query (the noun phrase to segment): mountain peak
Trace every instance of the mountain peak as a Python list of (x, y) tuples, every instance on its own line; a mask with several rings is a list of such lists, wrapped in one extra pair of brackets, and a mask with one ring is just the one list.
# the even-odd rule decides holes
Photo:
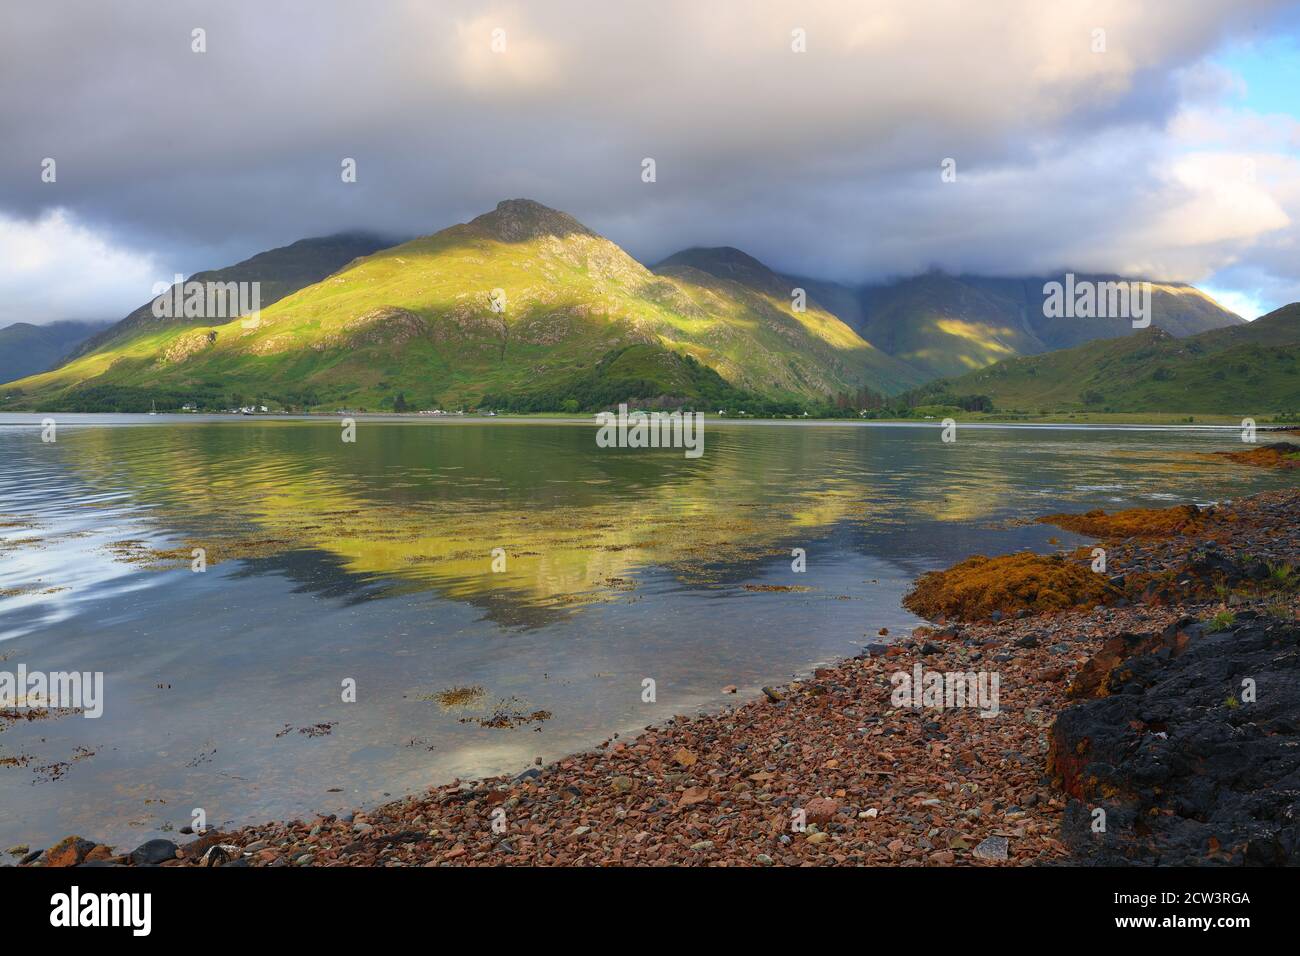
[(548, 236), (563, 238), (570, 235), (596, 235), (571, 216), (529, 199), (519, 198), (500, 201), (493, 211), (479, 216), (471, 221), (470, 225), (490, 234), (495, 238), (508, 242), (520, 242)]
[(762, 285), (778, 278), (768, 266), (739, 249), (729, 246), (714, 247), (693, 247), (673, 254), (658, 264), (656, 269), (674, 266), (688, 266), (723, 279), (729, 279), (752, 285)]

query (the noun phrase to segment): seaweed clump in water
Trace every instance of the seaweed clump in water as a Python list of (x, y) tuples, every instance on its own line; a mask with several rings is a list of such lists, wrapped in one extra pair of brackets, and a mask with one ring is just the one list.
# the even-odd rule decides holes
[(455, 687), (433, 694), (431, 698), (446, 709), (462, 708), (472, 706), (482, 699), (485, 693), (484, 689), (480, 686)]
[(1026, 552), (991, 558), (978, 554), (942, 571), (929, 572), (918, 579), (916, 586), (904, 599), (904, 607), (930, 620), (945, 619), (969, 621), (996, 619), (1023, 611), (1034, 613), (1053, 612), (1081, 606), (1094, 606), (1104, 603), (1114, 592), (1104, 576), (1092, 571), (1087, 564), (1067, 560), (1058, 554), (1047, 556)]
[(1109, 515), (1099, 508), (1080, 514), (1053, 514), (1036, 519), (1041, 523), (1051, 524), (1077, 533), (1104, 539), (1116, 539), (1134, 537), (1163, 537), (1202, 531), (1207, 523), (1208, 514), (1194, 504), (1161, 509), (1149, 509), (1137, 508), (1117, 511)]
[(1300, 467), (1300, 445), (1289, 442), (1278, 442), (1245, 451), (1216, 452), (1216, 454), (1238, 463), (1261, 467), (1292, 469)]

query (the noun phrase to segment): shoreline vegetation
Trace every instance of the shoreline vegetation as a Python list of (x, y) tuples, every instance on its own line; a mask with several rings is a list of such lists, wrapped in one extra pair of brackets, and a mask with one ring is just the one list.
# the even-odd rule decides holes
[[(664, 401), (629, 398), (620, 400), (633, 411), (703, 412), (707, 419), (737, 421), (752, 420), (871, 421), (894, 423), (951, 419), (963, 424), (1107, 424), (1234, 425), (1241, 428), (1244, 419), (1255, 421), (1261, 427), (1300, 429), (1300, 415), (1295, 412), (1253, 412), (1237, 416), (1215, 412), (1090, 411), (1061, 408), (1032, 412), (978, 406), (938, 405), (862, 407), (850, 405), (838, 407), (829, 403), (775, 402), (761, 401), (736, 403)], [(620, 402), (596, 403), (549, 408), (517, 408), (509, 405), (449, 408), (413, 408), (400, 403), (379, 408), (342, 406), (329, 411), (319, 407), (266, 406), (262, 403), (210, 406), (183, 405), (174, 401), (160, 406), (147, 399), (115, 405), (24, 407), (21, 402), (4, 402), (0, 396), (0, 415), (241, 415), (268, 419), (287, 418), (332, 418), (339, 415), (379, 416), (404, 419), (587, 419), (601, 411), (615, 411)]]
[[(1297, 864), (1300, 853), (1288, 782), (1300, 769), (1300, 552), (1300, 489), (1259, 494), (1214, 505), (1044, 516), (1038, 520), (1093, 537), (1108, 562), (1099, 573), (1094, 548), (973, 558), (921, 577), (904, 602), (932, 622), (894, 640), (885, 633), (860, 653), (720, 711), (680, 717), (513, 776), (453, 782), (370, 809), (205, 833), (185, 845), (154, 839), (127, 854), (76, 835), (21, 856), (20, 865), (306, 866), (597, 865), (792, 865)], [(979, 679), (979, 707), (950, 696), (924, 697), (920, 685), (944, 687), (954, 674)], [(912, 702), (896, 695), (915, 676)]]
[[(277, 411), (242, 414), (237, 410), (194, 411), (130, 412), (64, 410), (54, 411), (0, 410), (0, 419), (9, 416), (30, 416), (30, 422), (0, 422), (0, 426), (40, 424), (38, 416), (70, 415), (85, 416), (134, 416), (169, 422), (190, 420), (203, 421), (250, 418), (265, 421), (336, 420), (342, 415), (366, 420), (437, 422), (529, 422), (596, 423), (595, 412), (486, 412), (476, 411), (402, 412), (340, 408), (332, 411)], [(1242, 418), (1218, 414), (1188, 415), (1176, 413), (1094, 413), (1026, 415), (1003, 415), (995, 413), (955, 412), (950, 417), (959, 425), (1071, 427), (1081, 425), (1226, 429), (1242, 431)], [(716, 411), (704, 411), (705, 421), (717, 424), (752, 423), (778, 424), (793, 423), (836, 425), (856, 424), (893, 425), (942, 424), (942, 419), (930, 414), (905, 417), (843, 415), (825, 416), (807, 415), (718, 415)], [(1256, 432), (1300, 434), (1300, 420), (1287, 416), (1266, 416), (1254, 419)], [(630, 412), (658, 410), (630, 405)]]

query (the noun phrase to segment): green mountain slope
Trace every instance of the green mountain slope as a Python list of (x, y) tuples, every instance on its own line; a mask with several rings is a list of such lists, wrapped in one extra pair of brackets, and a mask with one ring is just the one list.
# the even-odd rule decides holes
[(834, 316), (812, 305), (801, 315), (790, 311), (788, 292), (780, 296), (682, 266), (653, 273), (610, 242), (564, 214), (527, 200), (511, 200), (473, 221), (360, 258), (347, 267), (262, 309), (259, 322), (239, 320), (217, 324), (146, 321), (53, 372), (10, 383), (8, 407), (137, 407), (157, 398), (160, 409), (186, 399), (217, 406), (245, 399), (306, 406), (383, 408), (399, 391), (412, 407), (477, 405), (485, 394), (504, 398), (552, 390), (579, 381), (611, 354), (636, 344), (679, 353), (718, 373), (733, 388), (777, 399), (816, 399), (864, 385), (894, 392), (917, 381)]
[(47, 370), (58, 364), (73, 352), (82, 342), (106, 329), (110, 323), (99, 322), (61, 321), (39, 326), (23, 322), (16, 323), (0, 329), (0, 381), (7, 381)]
[(921, 403), (942, 403), (943, 398), (986, 394), (998, 411), (1033, 413), (1063, 411), (1167, 412), (1256, 416), (1300, 412), (1300, 303), (1294, 303), (1247, 324), (1209, 331), (1179, 339), (1156, 327), (1123, 338), (1102, 340), (1042, 355), (1012, 359), (960, 377), (932, 382), (916, 392)]
[[(867, 376), (859, 382), (888, 395), (919, 384), (929, 377), (904, 362), (894, 358), (853, 332), (849, 324), (810, 295), (798, 323), (792, 322), (792, 283), (742, 251), (729, 247), (688, 249), (675, 254), (654, 267), (654, 273), (674, 279), (701, 307), (722, 306), (738, 321), (746, 321), (746, 315), (762, 316), (792, 344), (811, 352), (820, 364), (841, 365), (840, 351), (846, 348), (856, 349), (856, 360)], [(817, 332), (810, 340), (796, 343), (793, 333), (801, 324)], [(739, 356), (742, 363), (750, 361), (745, 355)], [(729, 299), (731, 305), (719, 305)]]
[(593, 366), (564, 379), (498, 394), (486, 394), (481, 403), (486, 407), (514, 412), (565, 411), (606, 408), (626, 401), (636, 407), (674, 408), (686, 403), (697, 410), (718, 408), (751, 409), (762, 406), (762, 397), (730, 385), (716, 372), (687, 355), (653, 344), (635, 344), (610, 351)]

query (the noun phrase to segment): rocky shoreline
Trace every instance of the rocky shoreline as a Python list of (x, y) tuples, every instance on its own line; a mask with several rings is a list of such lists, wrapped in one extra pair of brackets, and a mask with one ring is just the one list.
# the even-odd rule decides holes
[[(1300, 863), (1300, 622), (1300, 490), (1260, 494), (1210, 509), (1177, 509), (1177, 521), (1157, 512), (1052, 516), (1050, 522), (1090, 521), (1108, 553), (1105, 591), (1040, 593), (1032, 573), (1014, 589), (975, 595), (946, 619), (895, 642), (869, 645), (863, 653), (721, 712), (679, 719), (515, 776), (453, 783), (366, 811), (207, 833), (184, 845), (154, 839), (127, 855), (77, 836), (23, 856), (21, 866), (297, 866), (606, 865), (1032, 865), (1086, 863)], [(1086, 558), (1065, 553), (1049, 559), (1057, 565)], [(960, 608), (977, 608), (979, 620), (964, 620)]]

